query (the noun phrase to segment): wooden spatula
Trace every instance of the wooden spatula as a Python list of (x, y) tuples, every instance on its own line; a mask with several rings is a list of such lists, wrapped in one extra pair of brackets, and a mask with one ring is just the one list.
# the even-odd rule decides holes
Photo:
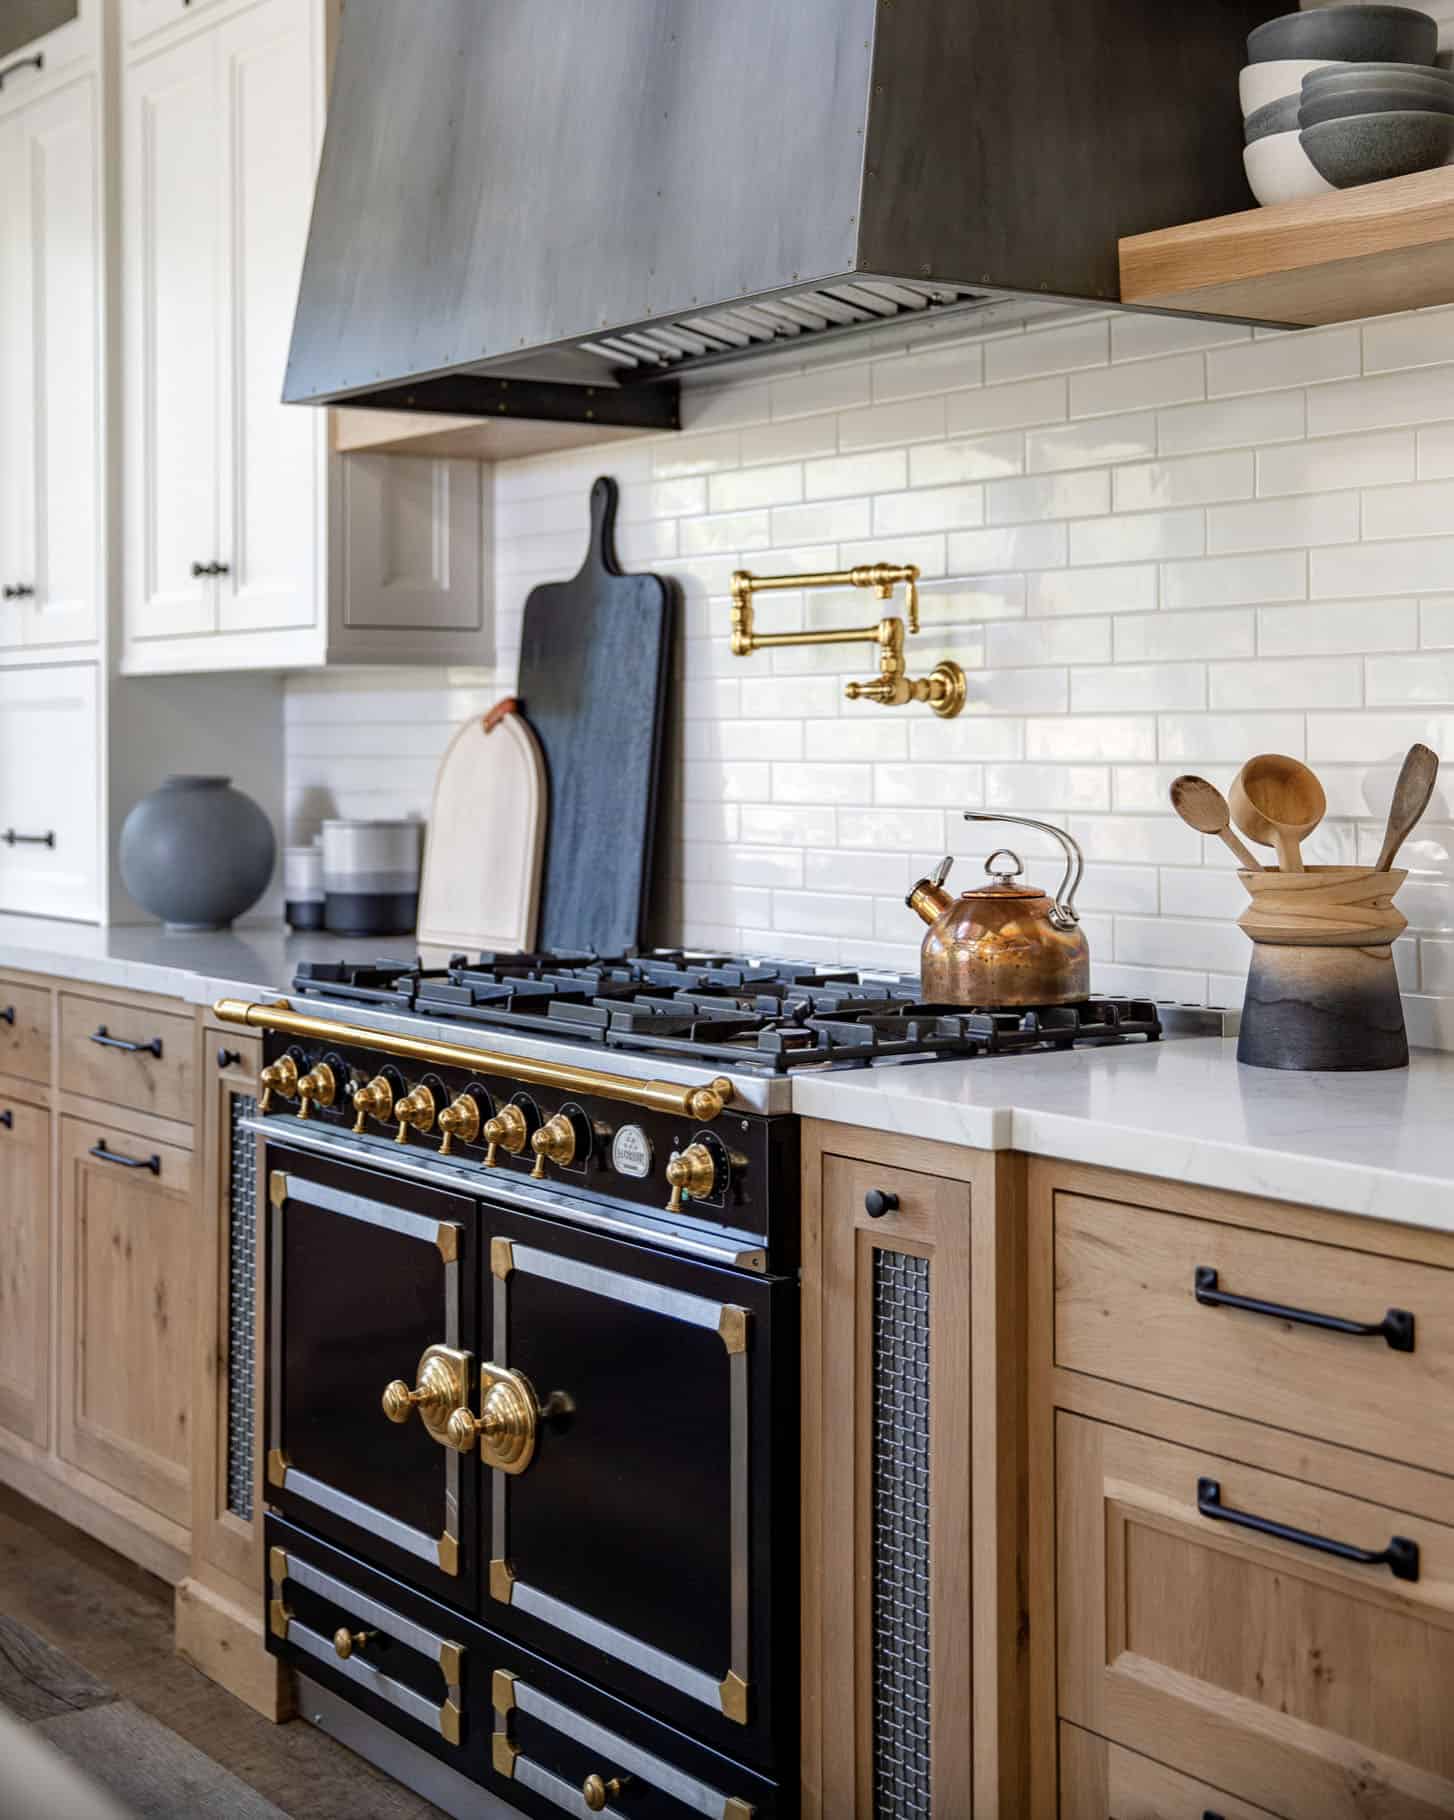
[(1174, 780), (1170, 791), (1171, 801), (1177, 813), (1187, 824), (1203, 834), (1219, 837), (1247, 870), (1263, 870), (1261, 863), (1230, 828), (1230, 807), (1220, 791), (1209, 781), (1195, 775), (1184, 775)]
[(1439, 758), (1429, 747), (1417, 743), (1408, 750), (1397, 780), (1388, 817), (1385, 836), (1375, 870), (1389, 872), (1402, 845), (1422, 817), (1432, 794), (1439, 770)]

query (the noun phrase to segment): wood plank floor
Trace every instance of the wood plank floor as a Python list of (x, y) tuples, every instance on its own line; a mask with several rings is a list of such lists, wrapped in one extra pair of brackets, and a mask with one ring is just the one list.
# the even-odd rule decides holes
[[(0, 1678), (5, 1680), (4, 1703), (30, 1698), (39, 1727), (76, 1727), (78, 1717), (102, 1732), (122, 1719), (99, 1717), (126, 1703), (165, 1726), (285, 1813), (301, 1820), (443, 1820), (436, 1808), (410, 1794), (309, 1724), (271, 1725), (173, 1653), (172, 1589), (5, 1487), (0, 1487), (0, 1613), (60, 1652), (59, 1665), (12, 1625), (0, 1632)], [(110, 1705), (99, 1702), (111, 1694), (120, 1697)]]

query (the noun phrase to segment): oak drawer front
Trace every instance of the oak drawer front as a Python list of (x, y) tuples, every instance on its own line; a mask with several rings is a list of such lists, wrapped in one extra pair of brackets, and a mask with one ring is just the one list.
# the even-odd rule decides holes
[(188, 1124), (193, 1123), (193, 1023), (186, 1015), (165, 1014), (111, 1001), (62, 993), (60, 1009), (60, 1085), (62, 1090)]
[[(1055, 1204), (1055, 1356), (1057, 1365), (1444, 1473), (1454, 1472), (1454, 1271), (1070, 1194), (1059, 1194)], [(1411, 1334), (1396, 1319), (1384, 1333), (1355, 1335), (1305, 1323), (1295, 1315), (1377, 1327), (1389, 1313), (1412, 1316)], [(1255, 1312), (1224, 1304), (1223, 1297), (1250, 1300), (1278, 1312)]]
[(1208, 1820), (1280, 1820), (1263, 1806), (1253, 1806), (1152, 1759), (1063, 1722), (1059, 1726), (1060, 1766), (1059, 1820)]
[[(1058, 1684), (1061, 1717), (1290, 1820), (1421, 1820), (1454, 1813), (1454, 1530), (1398, 1510), (1063, 1412), (1056, 1427)], [(1328, 1548), (1395, 1559), (1354, 1561)]]
[(51, 1018), (50, 995), (45, 989), (0, 982), (0, 1073), (42, 1084), (49, 1084), (51, 1069)]

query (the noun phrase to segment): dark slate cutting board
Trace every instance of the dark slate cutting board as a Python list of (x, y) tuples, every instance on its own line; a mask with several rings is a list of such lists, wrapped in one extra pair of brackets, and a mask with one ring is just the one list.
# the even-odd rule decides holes
[(613, 534), (619, 493), (614, 480), (601, 476), (591, 486), (591, 537), (583, 567), (572, 580), (535, 587), (525, 605), (518, 689), (524, 713), (543, 750), (548, 776), (548, 820), (537, 946), (621, 953), (642, 943), (656, 822), (665, 699), (675, 615), (675, 595), (672, 583), (654, 574), (623, 574), (616, 559)]

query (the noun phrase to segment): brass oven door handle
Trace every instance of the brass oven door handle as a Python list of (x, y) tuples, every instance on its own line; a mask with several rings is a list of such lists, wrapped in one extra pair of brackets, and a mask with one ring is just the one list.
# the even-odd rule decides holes
[(111, 1036), (103, 1024), (89, 1037), (93, 1044), (132, 1054), (150, 1054), (156, 1059), (161, 1059), (163, 1052), (163, 1040), (159, 1035), (147, 1042), (136, 1042)]
[(532, 1385), (521, 1373), (488, 1362), (481, 1367), (481, 1414), (477, 1417), (466, 1407), (459, 1407), (450, 1418), (445, 1438), (449, 1446), (468, 1454), (477, 1443), (486, 1466), (514, 1475), (524, 1472), (534, 1457), (541, 1407)]
[(382, 1393), (381, 1406), (386, 1418), (397, 1424), (407, 1423), (416, 1410), (430, 1436), (441, 1445), (454, 1445), (450, 1421), (468, 1403), (471, 1355), (443, 1345), (431, 1345), (420, 1358), (414, 1389), (401, 1379), (391, 1381)]

